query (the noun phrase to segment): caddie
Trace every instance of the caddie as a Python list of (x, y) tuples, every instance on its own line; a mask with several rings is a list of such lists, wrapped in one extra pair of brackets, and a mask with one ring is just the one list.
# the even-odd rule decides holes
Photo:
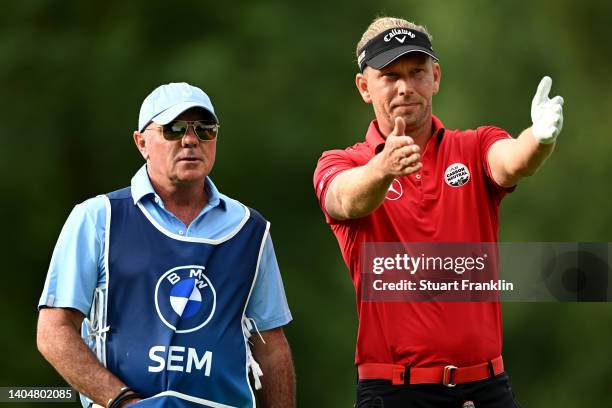
[(256, 211), (221, 193), (209, 177), (215, 162), (219, 121), (209, 97), (200, 89), (185, 83), (170, 83), (157, 88), (143, 100), (133, 141), (146, 163), (134, 175), (128, 187), (90, 199), (76, 206), (66, 221), (55, 247), (40, 302), (37, 342), (42, 354), (69, 383), (80, 392), (83, 406), (133, 407), (254, 407), (257, 393), (264, 407), (293, 407), (295, 382), (290, 350), (282, 329), (291, 319), (269, 231), (270, 224)]

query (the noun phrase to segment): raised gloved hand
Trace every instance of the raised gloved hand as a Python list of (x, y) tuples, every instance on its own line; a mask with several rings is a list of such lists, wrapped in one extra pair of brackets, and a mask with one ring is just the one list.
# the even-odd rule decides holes
[(542, 144), (549, 144), (554, 142), (562, 129), (563, 123), (563, 113), (562, 108), (564, 101), (561, 96), (556, 96), (550, 100), (549, 95), (552, 83), (552, 79), (548, 76), (544, 76), (539, 84), (531, 105), (532, 131), (533, 136)]

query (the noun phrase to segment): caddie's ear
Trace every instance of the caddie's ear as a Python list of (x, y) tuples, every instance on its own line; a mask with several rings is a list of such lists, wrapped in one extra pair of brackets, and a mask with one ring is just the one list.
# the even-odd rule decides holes
[(355, 81), (359, 92), (363, 100), (367, 103), (372, 103), (372, 100), (370, 94), (368, 90), (368, 81), (366, 76), (362, 73), (358, 73), (357, 72)]
[(149, 156), (147, 146), (147, 144), (144, 133), (142, 133), (138, 131), (134, 131), (133, 134), (133, 138), (137, 148), (138, 149), (145, 160), (145, 161), (148, 160)]

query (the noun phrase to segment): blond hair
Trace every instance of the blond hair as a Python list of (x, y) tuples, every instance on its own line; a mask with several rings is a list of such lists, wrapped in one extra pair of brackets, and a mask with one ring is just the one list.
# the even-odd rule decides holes
[(432, 37), (424, 26), (418, 25), (412, 22), (410, 22), (404, 19), (392, 17), (378, 17), (371, 23), (363, 34), (356, 48), (356, 55), (359, 56), (361, 50), (368, 42), (381, 33), (389, 29), (396, 28), (406, 28), (421, 32), (427, 35), (431, 42)]

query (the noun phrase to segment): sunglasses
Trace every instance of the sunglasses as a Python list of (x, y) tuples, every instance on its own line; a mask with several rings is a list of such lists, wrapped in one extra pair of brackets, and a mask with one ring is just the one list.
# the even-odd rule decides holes
[(156, 127), (158, 129), (162, 129), (163, 136), (166, 140), (173, 141), (181, 140), (185, 135), (188, 130), (189, 126), (192, 126), (197, 136), (200, 141), (211, 141), (216, 139), (217, 137), (220, 125), (215, 123), (206, 122), (201, 120), (191, 121), (176, 120), (162, 126)]

